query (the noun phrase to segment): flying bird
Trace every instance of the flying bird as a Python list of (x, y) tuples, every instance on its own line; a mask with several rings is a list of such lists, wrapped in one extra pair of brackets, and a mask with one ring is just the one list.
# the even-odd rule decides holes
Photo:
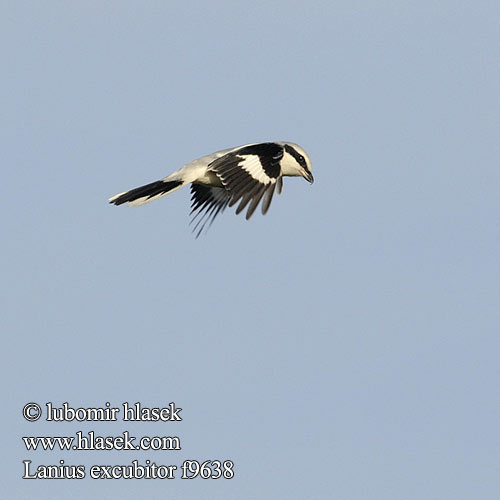
[(306, 152), (299, 145), (289, 142), (265, 142), (250, 144), (223, 150), (204, 156), (185, 165), (165, 178), (137, 188), (117, 194), (109, 199), (110, 203), (116, 205), (128, 204), (134, 206), (142, 205), (175, 191), (186, 185), (191, 183), (191, 223), (195, 224), (193, 230), (198, 238), (206, 225), (210, 226), (217, 215), (223, 212), (225, 208), (239, 203), (236, 209), (237, 215), (247, 207), (246, 220), (250, 218), (261, 201), (262, 214), (266, 214), (271, 203), (275, 189), (280, 195), (284, 176), (297, 176), (302, 177), (312, 184), (314, 180), (311, 171), (311, 162)]

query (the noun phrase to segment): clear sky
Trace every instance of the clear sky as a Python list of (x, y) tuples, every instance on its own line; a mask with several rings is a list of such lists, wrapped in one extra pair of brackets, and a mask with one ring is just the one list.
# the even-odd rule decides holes
[[(2, 259), (3, 497), (11, 499), (299, 499), (386, 500), (499, 499), (500, 167), (500, 8), (498, 2), (433, 1), (123, 2), (16, 2), (3, 2), (0, 14), (2, 157)], [(216, 220), (209, 232), (195, 241), (188, 226), (189, 192), (184, 189), (142, 208), (110, 207), (108, 196), (163, 177), (196, 157), (243, 143), (286, 139), (300, 144), (311, 154), (315, 183), (311, 186), (302, 179), (285, 179), (283, 191), (264, 218), (258, 213), (249, 222), (229, 210)], [(145, 407), (163, 407), (173, 402), (182, 409), (182, 422), (27, 422), (20, 413), (26, 402), (96, 408), (140, 401)], [(235, 475), (232, 480), (93, 480), (87, 476), (91, 464), (126, 465), (135, 460), (180, 466), (184, 460), (233, 460)], [(26, 451), (21, 436), (73, 436), (78, 430), (104, 436), (179, 436), (181, 451)], [(22, 480), (24, 459), (33, 465), (82, 464), (88, 469), (84, 480)]]

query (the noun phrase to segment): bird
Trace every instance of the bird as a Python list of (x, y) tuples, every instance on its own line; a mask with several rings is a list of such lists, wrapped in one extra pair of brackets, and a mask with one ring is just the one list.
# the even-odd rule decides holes
[(311, 185), (314, 181), (310, 159), (303, 147), (291, 142), (280, 141), (252, 143), (215, 152), (188, 163), (163, 179), (117, 194), (108, 199), (114, 205), (127, 204), (133, 206), (139, 206), (160, 198), (190, 184), (191, 196), (191, 223), (197, 239), (205, 227), (209, 228), (214, 219), (228, 207), (238, 204), (236, 214), (241, 213), (247, 206), (246, 219), (250, 218), (261, 201), (261, 209), (263, 216), (268, 212), (275, 190), (280, 194), (282, 190), (284, 176), (305, 178)]

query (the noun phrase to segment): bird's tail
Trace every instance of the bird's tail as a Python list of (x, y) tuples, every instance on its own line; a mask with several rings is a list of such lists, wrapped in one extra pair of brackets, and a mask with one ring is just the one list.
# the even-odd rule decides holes
[(160, 180), (149, 184), (124, 192), (118, 194), (110, 198), (109, 197), (109, 202), (116, 205), (120, 205), (126, 203), (128, 203), (133, 206), (139, 206), (159, 198), (179, 188), (184, 184), (183, 181), (177, 180)]

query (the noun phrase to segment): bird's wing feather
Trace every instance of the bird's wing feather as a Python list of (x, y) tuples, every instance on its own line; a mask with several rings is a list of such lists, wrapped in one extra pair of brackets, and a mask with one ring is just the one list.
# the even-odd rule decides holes
[(196, 232), (196, 237), (198, 237), (208, 223), (207, 230), (212, 223), (216, 216), (224, 211), (230, 201), (231, 197), (224, 187), (215, 187), (199, 184), (191, 184), (191, 211), (190, 215), (193, 215), (190, 224), (194, 223), (193, 232)]
[(278, 194), (281, 194), (283, 186), (283, 177), (279, 177), (277, 181), (277, 190)]
[(261, 143), (244, 146), (225, 155), (212, 162), (208, 168), (218, 176), (230, 197), (229, 206), (233, 206), (240, 201), (235, 213), (240, 213), (249, 204), (246, 216), (249, 220), (264, 195), (264, 200), (261, 212), (266, 213), (270, 205), (277, 180), (281, 178), (281, 170), (280, 163), (284, 153), (282, 145), (274, 143)]

